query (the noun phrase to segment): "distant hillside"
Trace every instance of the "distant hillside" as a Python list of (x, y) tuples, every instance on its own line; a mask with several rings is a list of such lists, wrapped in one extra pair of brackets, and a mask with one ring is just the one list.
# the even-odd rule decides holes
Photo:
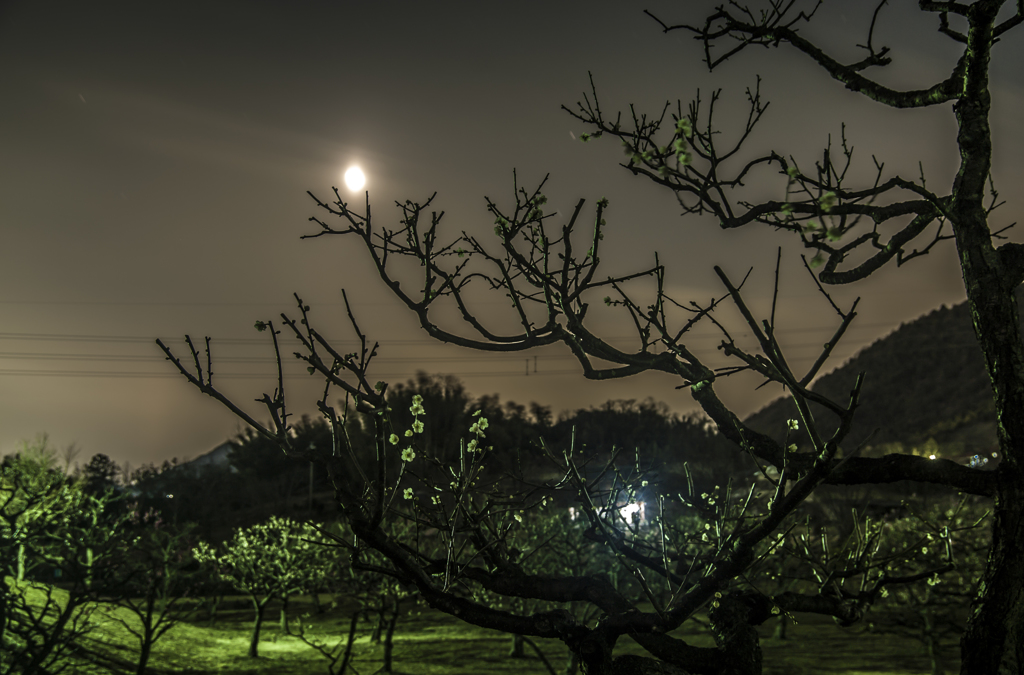
[[(993, 452), (997, 447), (991, 390), (980, 349), (977, 345), (966, 302), (950, 308), (943, 307), (908, 323), (864, 349), (843, 366), (821, 377), (811, 389), (845, 405), (858, 373), (865, 372), (865, 380), (853, 429), (843, 446), (852, 447), (858, 445), (877, 429), (869, 444), (873, 446), (897, 442), (910, 446), (919, 446), (932, 439), (940, 444), (948, 455), (966, 455)], [(755, 430), (780, 439), (785, 435), (786, 420), (795, 417), (795, 407), (790, 399), (779, 399), (745, 420)], [(829, 434), (837, 425), (834, 416), (818, 406), (813, 406), (814, 416)], [(1024, 293), (1018, 290), (1018, 304)]]
[(200, 470), (207, 467), (225, 467), (230, 466), (230, 460), (229, 455), (234, 446), (231, 441), (225, 441), (217, 446), (212, 450), (191, 460), (182, 463), (181, 466), (189, 466)]

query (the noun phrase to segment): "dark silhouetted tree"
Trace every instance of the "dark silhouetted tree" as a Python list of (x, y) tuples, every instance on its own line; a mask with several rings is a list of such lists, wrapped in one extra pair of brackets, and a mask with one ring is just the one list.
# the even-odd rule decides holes
[(227, 464), (210, 464), (198, 466), (190, 463), (179, 464), (176, 460), (159, 466), (145, 465), (133, 471), (128, 487), (140, 512), (157, 511), (168, 524), (182, 527), (190, 523), (197, 525), (196, 533), (200, 538), (217, 539), (226, 536), (227, 531), (238, 525), (241, 511), (256, 505), (263, 506), (267, 501), (252, 494), (245, 477)]
[[(191, 369), (159, 343), (180, 373), (297, 459), (320, 462), (334, 481), (338, 503), (358, 539), (384, 556), (400, 581), (415, 587), (429, 605), (474, 624), (517, 634), (561, 639), (589, 673), (759, 674), (763, 663), (756, 627), (783, 611), (830, 615), (843, 627), (857, 622), (888, 585), (932, 578), (937, 570), (907, 552), (899, 580), (883, 576), (868, 583), (877, 562), (853, 548), (843, 579), (810, 577), (803, 591), (763, 592), (749, 581), (782, 544), (801, 503), (819, 486), (923, 482), (992, 499), (994, 516), (988, 562), (961, 644), (963, 674), (1019, 673), (1024, 657), (1024, 360), (1015, 290), (1024, 280), (1024, 245), (1007, 241), (991, 215), (998, 202), (989, 182), (992, 157), (989, 75), (993, 46), (1024, 21), (1024, 5), (998, 18), (1006, 0), (918, 3), (961, 54), (944, 79), (903, 92), (868, 77), (891, 62), (888, 48), (876, 48), (872, 38), (884, 1), (864, 9), (864, 59), (841, 63), (798, 32), (816, 12), (775, 0), (758, 12), (740, 2), (723, 5), (693, 25), (660, 24), (665, 32), (684, 31), (704, 42), (707, 65), (713, 69), (752, 46), (792, 46), (851, 91), (901, 111), (931, 106), (949, 107), (957, 128), (960, 164), (946, 191), (883, 170), (862, 186), (847, 172), (853, 154), (845, 138), (811, 167), (777, 151), (746, 157), (740, 151), (767, 108), (757, 89), (748, 91), (749, 114), (730, 145), (713, 118), (717, 99), (667, 106), (657, 115), (606, 116), (593, 89), (570, 114), (590, 129), (581, 139), (613, 138), (625, 153), (624, 168), (672, 192), (686, 214), (711, 214), (724, 229), (760, 227), (782, 232), (813, 255), (804, 265), (823, 297), (823, 312), (835, 311), (836, 330), (807, 370), (795, 371), (779, 344), (775, 308), (760, 317), (749, 305), (737, 272), (716, 267), (723, 298), (701, 303), (674, 298), (660, 255), (649, 267), (609, 276), (602, 268), (609, 202), (600, 198), (590, 212), (581, 199), (570, 213), (546, 215), (543, 188), (514, 187), (511, 201), (486, 203), (495, 223), (493, 246), (474, 231), (444, 237), (434, 199), (401, 202), (398, 226), (382, 227), (336, 192), (329, 202), (314, 198), (322, 211), (315, 237), (342, 236), (361, 244), (385, 284), (432, 338), (464, 348), (506, 353), (562, 343), (588, 379), (605, 380), (656, 371), (676, 378), (722, 434), (742, 450), (773, 485), (764, 491), (737, 481), (714, 490), (652, 495), (658, 516), (650, 527), (626, 514), (641, 490), (657, 491), (639, 462), (630, 467), (590, 462), (574, 448), (547, 456), (560, 478), (545, 487), (577, 499), (588, 526), (580, 535), (609, 548), (633, 585), (617, 588), (613, 571), (556, 577), (528, 573), (510, 541), (522, 515), (542, 503), (541, 487), (526, 482), (515, 489), (481, 480), (492, 447), (486, 415), (476, 410), (446, 483), (422, 469), (441, 462), (421, 441), (421, 411), (404, 431), (391, 423), (384, 383), (370, 379), (376, 351), (348, 310), (359, 347), (345, 354), (312, 326), (310, 308), (298, 299), (298, 315), (256, 325), (270, 334), (280, 364), (279, 326), (299, 341), (301, 365), (324, 378), (326, 386), (317, 406), (334, 431), (331, 452), (320, 454), (293, 443), (282, 377), (262, 399), (272, 423), (263, 426), (216, 388), (198, 347), (188, 339)], [(841, 397), (826, 397), (808, 388), (854, 320), (856, 304), (841, 309), (825, 288), (859, 281), (890, 264), (904, 264), (949, 239), (955, 240), (973, 323), (991, 383), (1002, 460), (994, 472), (908, 453), (862, 458), (847, 440), (864, 381), (858, 377)], [(779, 440), (745, 425), (718, 396), (718, 382), (735, 372), (749, 372), (783, 387), (797, 411)], [(329, 394), (337, 387), (373, 422), (374, 461), (355, 466)], [(467, 585), (505, 596), (559, 603), (559, 609), (526, 615), (466, 597)], [(714, 369), (690, 341), (694, 325), (711, 322), (721, 332), (720, 350), (733, 365)], [(705, 609), (716, 647), (694, 647), (671, 633)], [(595, 332), (595, 316), (611, 312), (636, 331), (628, 349)], [(510, 314), (499, 318), (473, 310), (477, 287), (510, 304)], [(593, 604), (602, 618), (584, 625), (566, 607), (575, 601)], [(673, 514), (696, 510), (704, 526), (673, 530)], [(648, 652), (645, 656), (616, 654), (616, 642), (627, 634)], [(714, 313), (723, 302), (735, 307), (743, 322), (731, 327)], [(425, 532), (435, 532), (444, 555), (431, 555), (419, 546)], [(396, 540), (389, 525), (403, 519), (417, 524), (412, 534)], [(789, 442), (788, 430), (808, 432), (803, 445)], [(951, 546), (942, 562), (949, 575), (957, 559)], [(832, 554), (811, 549), (826, 569)], [(452, 315), (434, 311), (449, 304), (459, 310)], [(775, 259), (777, 296), (781, 254)], [(812, 401), (827, 412), (813, 415)]]
[(619, 451), (620, 461), (631, 462), (635, 456), (647, 466), (656, 468), (656, 478), (667, 492), (679, 487), (686, 463), (696, 484), (702, 491), (726, 482), (730, 477), (750, 468), (749, 460), (737, 450), (735, 444), (717, 432), (712, 424), (697, 416), (682, 416), (671, 413), (665, 404), (650, 399), (640, 402), (630, 400), (610, 401), (598, 407), (562, 414), (558, 422), (543, 434), (545, 441), (560, 451), (568, 448), (571, 442), (586, 457), (592, 460), (605, 461)]
[[(231, 464), (244, 479), (256, 502), (276, 511), (287, 508), (294, 496), (302, 493), (303, 487), (308, 486), (309, 476), (308, 466), (299, 465), (284, 454), (276, 443), (251, 429), (245, 429), (234, 441), (229, 457)], [(303, 416), (293, 427), (294, 443), (305, 448), (325, 450), (331, 447), (330, 427), (322, 420)]]
[(98, 495), (114, 489), (117, 485), (117, 476), (122, 472), (117, 464), (106, 455), (98, 452), (90, 460), (81, 471), (81, 478), (85, 489), (92, 494)]

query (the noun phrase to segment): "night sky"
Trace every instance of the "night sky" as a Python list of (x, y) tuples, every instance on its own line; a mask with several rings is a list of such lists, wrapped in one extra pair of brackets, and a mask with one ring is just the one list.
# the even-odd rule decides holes
[[(200, 455), (237, 433), (240, 422), (177, 375), (152, 341), (159, 336), (184, 354), (183, 335), (214, 337), (215, 368), (226, 392), (247, 403), (274, 387), (269, 346), (252, 324), (293, 310), (293, 291), (312, 306), (315, 325), (347, 347), (352, 336), (342, 318), (340, 290), (346, 288), (364, 332), (382, 344), (374, 379), (400, 383), (418, 371), (456, 374), (473, 395), (497, 393), (505, 400), (546, 403), (556, 411), (651, 396), (682, 412), (695, 407), (680, 383), (662, 375), (599, 383), (586, 381), (563, 347), (527, 354), (471, 353), (434, 344), (383, 287), (356, 241), (338, 237), (300, 241), (317, 210), (306, 189), (326, 199), (351, 164), (363, 167), (377, 225), (396, 224), (395, 200), (423, 201), (436, 191), (449, 236), (493, 229), (483, 197), (510, 204), (513, 172), (531, 189), (548, 173), (549, 209), (567, 214), (578, 199), (610, 199), (605, 258), (608, 273), (639, 269), (660, 252), (674, 298), (704, 302), (723, 291), (711, 268), (718, 263), (737, 280), (754, 265), (748, 293), (756, 309), (768, 311), (776, 246), (784, 245), (779, 321), (792, 364), (806, 367), (835, 328), (835, 318), (799, 266), (792, 239), (765, 229), (721, 232), (710, 219), (681, 218), (673, 195), (618, 166), (623, 153), (610, 139), (584, 144), (572, 138), (587, 130), (559, 108), (578, 102), (592, 71), (604, 109), (659, 113), (663, 102), (723, 88), (718, 124), (727, 138), (746, 115), (744, 90), (762, 76), (762, 95), (772, 103), (742, 158), (772, 149), (811, 165), (844, 120), (855, 152), (853, 173), (868, 187), (876, 154), (886, 172), (916, 179), (921, 160), (930, 189), (946, 194), (958, 161), (952, 105), (897, 113), (847, 91), (790, 48), (748, 50), (712, 74), (702, 62), (701, 45), (682, 32), (663, 35), (645, 8), (669, 22), (701, 23), (715, 2), (294, 2), (236, 1), (155, 3), (34, 1), (0, 5), (0, 455), (43, 432), (58, 449), (77, 442), (80, 462), (99, 452), (132, 465)], [(954, 247), (948, 242), (931, 255), (851, 288), (834, 289), (837, 302), (863, 296), (858, 318), (830, 367), (920, 313), (964, 298)], [(1024, 33), (1017, 29), (996, 47), (992, 75), (995, 185), (1007, 202), (992, 218), (997, 227), (1019, 219), (1021, 174)], [(894, 0), (881, 14), (874, 44), (891, 46), (894, 65), (869, 74), (892, 86), (923, 89), (949, 74), (959, 47), (937, 32), (937, 15), (919, 13), (916, 2)], [(803, 32), (843, 61), (862, 59), (871, 6), (834, 2)], [(741, 377), (721, 387), (739, 415), (750, 413), (778, 394)], [(297, 367), (287, 382), (294, 412), (312, 411), (320, 386)], [(620, 347), (629, 345), (626, 315), (602, 308), (594, 323)], [(762, 172), (750, 187), (752, 196), (781, 198), (785, 183), (775, 172)], [(718, 365), (714, 332), (697, 332), (690, 347)], [(493, 297), (476, 306), (482, 316), (506, 326), (505, 302)], [(721, 319), (742, 333), (731, 309)]]

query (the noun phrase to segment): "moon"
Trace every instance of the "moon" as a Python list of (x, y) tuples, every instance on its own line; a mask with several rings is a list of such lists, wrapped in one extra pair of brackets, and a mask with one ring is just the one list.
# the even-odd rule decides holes
[(346, 171), (344, 175), (344, 181), (349, 190), (354, 192), (359, 190), (364, 186), (366, 181), (364, 173), (359, 167), (353, 166)]

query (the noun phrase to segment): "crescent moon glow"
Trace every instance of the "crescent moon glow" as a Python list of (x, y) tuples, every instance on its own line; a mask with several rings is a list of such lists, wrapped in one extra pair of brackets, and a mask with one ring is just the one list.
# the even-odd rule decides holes
[(360, 190), (365, 184), (366, 180), (363, 171), (358, 167), (353, 166), (346, 171), (344, 175), (344, 181), (349, 190), (354, 192)]

